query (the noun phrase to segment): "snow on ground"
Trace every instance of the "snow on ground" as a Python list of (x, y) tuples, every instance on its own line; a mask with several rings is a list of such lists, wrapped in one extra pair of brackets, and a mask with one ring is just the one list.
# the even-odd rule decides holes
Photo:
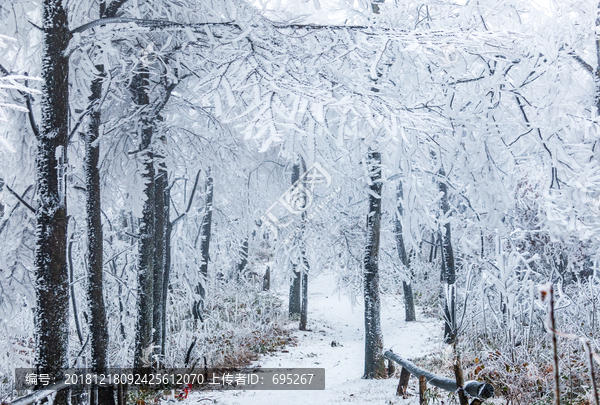
[[(262, 357), (253, 365), (265, 368), (294, 367), (325, 367), (325, 391), (259, 391), (255, 390), (203, 391), (192, 392), (182, 404), (269, 405), (273, 404), (296, 405), (318, 405), (342, 403), (367, 404), (413, 404), (418, 402), (418, 394), (405, 399), (395, 396), (398, 379), (376, 380), (365, 380), (361, 378), (364, 370), (364, 323), (362, 302), (353, 307), (349, 297), (334, 292), (336, 283), (333, 274), (321, 274), (310, 281), (308, 306), (309, 316), (308, 328), (313, 331), (302, 332), (297, 330), (297, 323), (293, 324), (298, 345), (284, 348), (287, 352), (278, 352)], [(418, 322), (404, 323), (404, 309), (401, 296), (385, 298), (382, 303), (381, 321), (385, 347), (404, 357), (411, 358), (423, 356), (441, 347), (442, 325), (441, 321), (420, 319), (417, 312)], [(411, 377), (411, 386), (413, 395), (416, 381)], [(332, 347), (332, 341), (336, 341), (338, 346)]]

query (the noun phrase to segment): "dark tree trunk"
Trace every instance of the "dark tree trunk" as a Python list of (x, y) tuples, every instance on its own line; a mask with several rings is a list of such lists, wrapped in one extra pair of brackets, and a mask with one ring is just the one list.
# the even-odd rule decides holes
[(414, 304), (414, 300), (412, 287), (412, 283), (408, 283), (405, 281), (403, 281), (403, 289), (405, 305), (405, 321), (410, 322), (416, 321), (416, 313)]
[[(0, 217), (1, 219), (4, 215), (5, 207), (0, 201)], [(2, 191), (5, 183), (3, 178), (0, 177), (0, 194)]]
[(381, 195), (382, 191), (381, 172), (381, 156), (379, 152), (369, 151), (367, 162), (370, 174), (370, 180), (369, 211), (367, 217), (367, 243), (364, 261), (364, 299), (365, 311), (364, 315), (365, 321), (365, 367), (364, 378), (368, 379), (385, 377), (386, 373), (384, 359), (382, 354), (383, 340), (380, 323), (380, 311), (379, 278), (378, 267), (382, 205)]
[(194, 303), (194, 315), (195, 319), (202, 319), (202, 314), (204, 311), (204, 304), (206, 296), (206, 287), (208, 283), (208, 268), (210, 241), (211, 234), (212, 216), (213, 194), (213, 180), (210, 174), (210, 168), (207, 174), (205, 186), (206, 194), (205, 214), (202, 222), (200, 231), (201, 251), (202, 262), (200, 270), (200, 275), (201, 279), (196, 289), (197, 294), (199, 294), (200, 299)]
[(249, 244), (248, 237), (245, 237), (242, 243), (240, 255), (240, 262), (238, 263), (237, 276), (238, 279), (243, 276), (243, 274), (246, 268), (248, 261)]
[[(69, 101), (69, 89), (68, 85), (69, 69), (68, 57), (65, 52), (70, 38), (67, 13), (61, 0), (43, 0), (43, 38), (41, 116), (41, 123), (37, 139), (36, 177), (38, 198), (36, 216), (37, 223), (34, 267), (35, 287), (37, 300), (34, 313), (36, 346), (35, 353), (35, 366), (37, 374), (43, 373), (58, 378), (62, 377), (61, 369), (68, 366), (69, 285), (67, 260), (66, 256), (68, 219), (67, 215), (65, 173), (68, 137)], [(63, 390), (57, 394), (54, 404), (67, 405), (68, 391)]]
[(307, 260), (305, 256), (305, 252), (303, 249), (302, 254), (302, 260), (303, 264), (302, 269), (302, 297), (301, 306), (300, 321), (299, 330), (306, 330), (307, 320), (307, 313), (308, 291), (308, 277), (309, 265)]
[(435, 237), (435, 233), (432, 232), (431, 239), (431, 245), (429, 259), (430, 264), (436, 258), (437, 254), (437, 245)]
[[(598, 114), (600, 114), (600, 37), (596, 35), (596, 61), (597, 63), (595, 71), (593, 72), (595, 85), (595, 101)], [(596, 30), (600, 29), (600, 17), (597, 17), (595, 21)], [(600, 1), (597, 6), (596, 15), (599, 16), (600, 10)]]
[(157, 175), (155, 179), (155, 235), (154, 242), (155, 246), (154, 253), (153, 284), (155, 287), (153, 293), (153, 300), (154, 304), (153, 311), (153, 321), (154, 331), (153, 342), (162, 348), (163, 336), (162, 322), (163, 314), (163, 289), (165, 270), (165, 244), (167, 225), (165, 193), (168, 185), (167, 173), (165, 164), (161, 162), (158, 166)]
[[(90, 105), (91, 110), (89, 127), (85, 139), (85, 155), (84, 164), (86, 187), (86, 212), (87, 234), (87, 274), (88, 278), (87, 293), (88, 307), (90, 311), (89, 328), (91, 336), (90, 342), (92, 362), (92, 371), (99, 374), (106, 373), (107, 363), (108, 341), (109, 341), (107, 321), (103, 296), (103, 234), (101, 218), (101, 206), (100, 175), (98, 166), (100, 151), (98, 140), (101, 117), (99, 102), (102, 93), (103, 71), (103, 66), (96, 66), (101, 75), (94, 79), (91, 86)], [(103, 388), (93, 391), (92, 404), (114, 404), (114, 396), (111, 388)]]
[(72, 234), (68, 243), (67, 254), (69, 273), (70, 291), (71, 297), (71, 301), (73, 309), (74, 319), (78, 338), (83, 348), (84, 342), (81, 326), (80, 325), (78, 313), (79, 313), (75, 294), (74, 283), (74, 273), (72, 257), (72, 252), (73, 238), (74, 234)]
[[(292, 264), (293, 272), (293, 278), (290, 285), (289, 300), (289, 317), (297, 319), (301, 312), (301, 273), (297, 270), (298, 266), (297, 264)], [(291, 184), (295, 184), (299, 179), (300, 175), (300, 164), (295, 164), (292, 169)]]
[(297, 270), (299, 265), (293, 263), (292, 267), (293, 271), (293, 278), (290, 285), (289, 300), (289, 316), (296, 319), (300, 316), (301, 310), (301, 272)]
[[(153, 311), (154, 249), (155, 187), (154, 155), (151, 147), (153, 131), (153, 121), (147, 112), (142, 114), (140, 121), (141, 129), (140, 156), (143, 156), (143, 162), (142, 179), (145, 185), (144, 192), (146, 199), (144, 203), (139, 231), (138, 272), (138, 313), (137, 317), (134, 360), (134, 366), (136, 370), (142, 368), (143, 364), (151, 360), (147, 355), (149, 350), (152, 345)], [(135, 104), (142, 108), (149, 105), (148, 87), (150, 83), (148, 70), (143, 68), (141, 73), (136, 74), (132, 83), (132, 90)]]
[[(302, 214), (302, 218), (299, 235), (301, 246), (301, 259), (302, 267), (301, 271), (302, 277), (302, 293), (301, 308), (299, 330), (306, 330), (307, 320), (308, 289), (308, 282), (309, 264), (306, 258), (306, 247), (304, 237), (304, 230), (307, 217), (305, 210)], [(302, 173), (305, 173), (307, 169), (304, 159), (300, 157)]]
[(267, 267), (263, 279), (263, 286), (262, 290), (265, 291), (270, 291), (271, 280), (271, 276), (270, 267)]
[[(451, 226), (449, 222), (444, 223), (444, 233), (441, 238), (441, 251), (442, 273), (442, 280), (444, 284), (444, 294), (445, 298), (444, 307), (445, 322), (444, 341), (448, 344), (452, 344), (456, 337), (456, 294), (455, 285), (456, 277), (453, 250), (451, 242)], [(450, 210), (447, 186), (445, 181), (439, 181), (439, 190), (443, 193), (441, 201), (441, 209), (445, 219)], [(444, 169), (440, 169), (440, 177), (445, 177)]]
[(161, 304), (162, 308), (162, 317), (161, 321), (162, 335), (162, 339), (160, 343), (161, 347), (161, 353), (165, 354), (165, 345), (167, 332), (166, 325), (167, 308), (171, 261), (171, 240), (172, 224), (169, 219), (170, 217), (170, 188), (165, 189), (165, 210), (166, 228), (164, 254), (165, 252), (163, 285), (162, 300)]
[(397, 192), (397, 197), (398, 211), (396, 215), (395, 222), (396, 243), (399, 257), (407, 273), (407, 277), (409, 278), (409, 282), (403, 281), (403, 286), (405, 310), (405, 320), (408, 322), (416, 321), (416, 316), (412, 286), (412, 279), (410, 267), (410, 261), (407, 253), (405, 244), (403, 239), (402, 218), (404, 214), (402, 205), (403, 195), (402, 182), (399, 180)]

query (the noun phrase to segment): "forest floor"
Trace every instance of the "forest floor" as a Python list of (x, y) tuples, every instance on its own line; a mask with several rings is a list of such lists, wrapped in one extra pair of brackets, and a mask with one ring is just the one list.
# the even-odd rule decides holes
[[(407, 400), (395, 395), (398, 382), (398, 377), (382, 380), (366, 380), (361, 378), (364, 370), (364, 324), (362, 299), (353, 304), (348, 296), (335, 292), (335, 277), (331, 274), (321, 274), (310, 281), (308, 307), (309, 319), (307, 332), (299, 331), (297, 322), (289, 324), (291, 335), (295, 337), (296, 346), (286, 346), (284, 350), (262, 356), (252, 365), (264, 368), (325, 368), (325, 390), (315, 391), (259, 391), (255, 390), (201, 391), (192, 392), (181, 404), (270, 405), (320, 405), (342, 403), (369, 404), (418, 404), (417, 380), (412, 377)], [(417, 308), (417, 322), (404, 322), (404, 307), (401, 295), (382, 297), (381, 322), (385, 349), (390, 348), (401, 356), (409, 358), (420, 357), (441, 349), (442, 322), (424, 317)], [(287, 291), (280, 291), (283, 300), (287, 302)]]

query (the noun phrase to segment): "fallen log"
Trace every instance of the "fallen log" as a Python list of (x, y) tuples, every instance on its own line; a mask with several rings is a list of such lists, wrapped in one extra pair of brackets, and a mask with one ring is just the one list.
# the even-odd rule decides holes
[[(438, 376), (423, 369), (417, 366), (413, 363), (400, 357), (392, 352), (388, 350), (383, 355), (386, 359), (394, 361), (410, 372), (410, 373), (418, 378), (421, 376), (425, 376), (426, 382), (434, 386), (450, 392), (456, 392), (458, 388), (456, 381), (450, 378)], [(464, 391), (472, 397), (485, 399), (490, 398), (494, 395), (494, 387), (490, 384), (471, 380), (466, 382), (464, 386)]]

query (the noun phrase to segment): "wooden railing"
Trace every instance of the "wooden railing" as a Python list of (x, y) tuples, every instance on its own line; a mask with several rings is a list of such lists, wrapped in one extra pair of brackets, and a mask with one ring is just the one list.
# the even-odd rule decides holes
[(466, 381), (463, 387), (459, 387), (455, 379), (439, 376), (420, 368), (413, 363), (400, 357), (389, 350), (382, 355), (387, 359), (393, 361), (402, 366), (399, 384), (397, 394), (401, 395), (405, 393), (409, 380), (411, 374), (419, 379), (420, 393), (421, 403), (424, 404), (424, 392), (427, 384), (452, 392), (456, 392), (461, 389), (474, 399), (470, 405), (481, 405), (485, 399), (491, 398), (494, 394), (494, 388), (491, 384), (474, 381)]

